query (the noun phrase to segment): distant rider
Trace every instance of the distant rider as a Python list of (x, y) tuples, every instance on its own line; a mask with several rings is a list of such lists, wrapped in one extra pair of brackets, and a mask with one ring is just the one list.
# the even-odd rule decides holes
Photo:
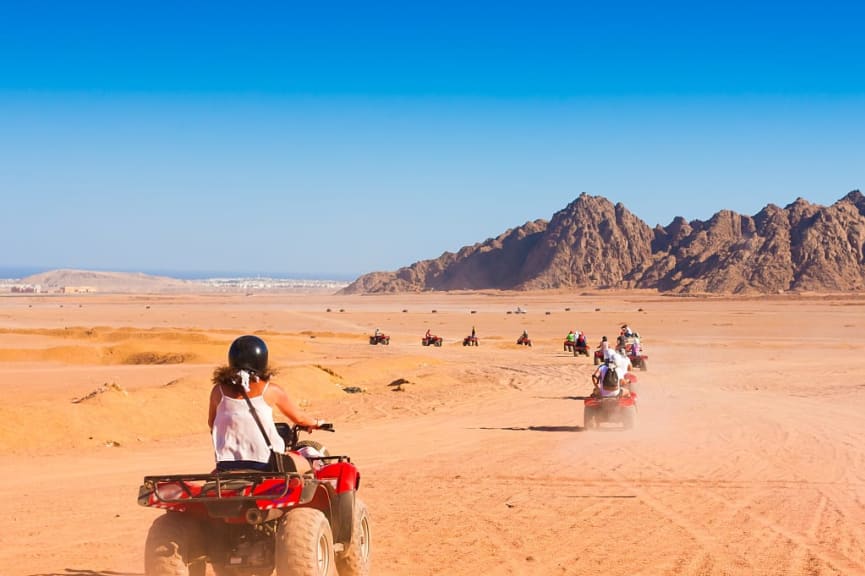
[(580, 331), (577, 337), (575, 342), (576, 346), (584, 348), (587, 346), (586, 337), (584, 333), (585, 332)]
[(602, 357), (604, 361), (608, 360), (611, 352), (608, 340), (606, 336), (603, 336), (598, 348), (601, 351)]
[(641, 346), (639, 337), (635, 336), (632, 339), (630, 354), (635, 357), (640, 357), (641, 353)]

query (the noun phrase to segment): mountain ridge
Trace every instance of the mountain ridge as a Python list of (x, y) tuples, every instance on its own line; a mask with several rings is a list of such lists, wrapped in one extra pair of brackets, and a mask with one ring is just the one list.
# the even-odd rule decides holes
[(375, 272), (360, 276), (340, 292), (345, 294), (490, 289), (523, 290), (577, 288), (655, 289), (662, 292), (681, 293), (753, 294), (798, 291), (865, 291), (865, 196), (855, 189), (828, 207), (811, 203), (800, 197), (783, 208), (770, 203), (752, 217), (723, 209), (705, 221), (675, 217), (669, 225), (651, 228), (622, 204), (584, 193), (548, 220), (537, 219), (454, 253), (445, 251), (439, 258), (419, 261), (392, 272)]

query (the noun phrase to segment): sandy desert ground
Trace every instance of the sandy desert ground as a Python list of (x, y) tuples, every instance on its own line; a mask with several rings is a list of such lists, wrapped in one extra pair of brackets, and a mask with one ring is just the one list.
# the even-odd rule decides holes
[[(804, 295), (757, 298), (678, 298), (649, 293), (486, 293), (370, 296), (294, 295), (150, 295), (6, 296), (0, 298), (0, 434), (0, 575), (122, 576), (143, 574), (143, 544), (149, 525), (160, 512), (136, 505), (138, 485), (145, 474), (210, 471), (213, 462), (205, 416), (210, 374), (235, 336), (254, 332), (267, 339), (280, 381), (309, 412), (334, 421), (336, 433), (316, 433), (334, 452), (349, 454), (364, 474), (360, 493), (372, 512), (374, 575), (851, 575), (865, 572), (865, 297)], [(636, 429), (584, 431), (582, 396), (590, 392), (591, 359), (564, 354), (560, 343), (569, 328), (584, 329), (593, 345), (604, 335), (614, 337), (623, 321), (642, 333), (650, 370), (638, 374), (641, 395)], [(390, 346), (369, 346), (367, 338), (376, 326), (392, 337)], [(446, 339), (442, 348), (424, 347), (419, 342), (427, 328)], [(535, 343), (531, 348), (515, 346), (515, 339), (525, 327)], [(481, 346), (463, 347), (460, 343), (475, 325)], [(409, 381), (400, 392), (387, 385), (399, 377)], [(344, 393), (347, 386), (363, 387), (364, 393)]]

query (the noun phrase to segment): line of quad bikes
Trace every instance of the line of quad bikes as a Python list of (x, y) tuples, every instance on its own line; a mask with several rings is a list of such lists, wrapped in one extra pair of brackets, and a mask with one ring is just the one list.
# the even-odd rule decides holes
[[(633, 428), (636, 422), (637, 402), (637, 376), (629, 370), (621, 380), (621, 389), (618, 395), (610, 397), (603, 397), (593, 394), (584, 398), (584, 425), (586, 429), (598, 429), (602, 423), (617, 424), (627, 429)], [(644, 371), (648, 370), (648, 357), (640, 345), (637, 334), (626, 336), (623, 332), (616, 341), (616, 351), (627, 358), (631, 367)], [(578, 334), (572, 333), (563, 340), (563, 351), (570, 352), (575, 356), (587, 356), (592, 355), (595, 366), (605, 363), (604, 353), (600, 346), (592, 351), (583, 332)], [(427, 333), (420, 342), (424, 346), (442, 346), (443, 341), (442, 337)], [(371, 345), (382, 344), (387, 346), (390, 342), (390, 336), (377, 332), (368, 339)], [(463, 339), (462, 346), (479, 346), (478, 339), (474, 333)], [(517, 340), (515, 344), (531, 347), (533, 342), (524, 331)]]
[[(145, 476), (139, 489), (138, 502), (141, 506), (166, 510), (150, 525), (145, 544), (145, 576), (206, 576), (208, 564), (215, 576), (293, 576), (370, 576), (371, 532), (370, 519), (366, 506), (358, 494), (362, 474), (347, 455), (332, 455), (321, 443), (299, 437), (306, 429), (280, 422), (276, 426), (289, 451), (297, 452), (306, 447), (314, 448), (320, 456), (308, 458), (312, 469), (301, 471), (291, 466), (285, 471), (264, 472), (248, 470), (187, 474)], [(590, 430), (608, 422), (631, 428), (636, 423), (636, 376), (629, 371), (625, 378), (627, 392), (616, 397), (602, 398), (593, 395), (584, 397), (584, 427)], [(584, 339), (564, 340), (563, 350), (589, 357), (590, 351)], [(630, 357), (632, 366), (647, 371), (647, 355), (639, 354)], [(421, 345), (440, 347), (443, 341), (439, 336), (425, 335)], [(370, 337), (370, 344), (390, 345), (390, 337), (380, 333)], [(473, 334), (463, 338), (463, 346), (478, 346), (478, 338)], [(604, 362), (602, 351), (594, 350), (594, 365)], [(524, 332), (516, 344), (531, 346), (531, 341)], [(333, 425), (327, 424), (320, 429), (333, 432)]]
[[(647, 370), (648, 356), (641, 350), (634, 352), (634, 338), (627, 338), (619, 343), (619, 351), (628, 357), (633, 367), (643, 371)], [(573, 340), (566, 338), (563, 342), (563, 351), (570, 352), (575, 356), (589, 356), (591, 351), (584, 335)], [(439, 347), (443, 346), (443, 338), (436, 335), (425, 335), (421, 340), (421, 345)], [(390, 345), (390, 336), (382, 333), (369, 336), (369, 345)], [(463, 338), (462, 346), (478, 346), (479, 342), (477, 336), (473, 334)], [(532, 347), (532, 340), (524, 332), (516, 341), (517, 345)], [(595, 366), (603, 363), (603, 353), (599, 346), (592, 353)]]

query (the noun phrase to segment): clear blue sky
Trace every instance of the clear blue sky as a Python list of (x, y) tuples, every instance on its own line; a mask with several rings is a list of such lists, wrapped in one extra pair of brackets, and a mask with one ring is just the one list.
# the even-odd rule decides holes
[(375, 270), (391, 270), (478, 242), (535, 218), (548, 219), (583, 192), (620, 202), (651, 226), (668, 224), (675, 216), (705, 220), (725, 207), (750, 216), (770, 202), (784, 206), (799, 197), (827, 205), (865, 183), (865, 2), (543, 2), (248, 2), (22, 1), (0, 5), (0, 265), (144, 271), (211, 271), (356, 275)]

